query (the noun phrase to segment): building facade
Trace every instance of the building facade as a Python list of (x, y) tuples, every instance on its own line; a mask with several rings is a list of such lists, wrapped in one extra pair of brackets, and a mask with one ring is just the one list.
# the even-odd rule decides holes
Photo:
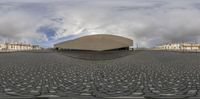
[(188, 43), (178, 43), (174, 44), (167, 44), (155, 47), (158, 49), (163, 50), (182, 50), (191, 51), (196, 50), (200, 50), (200, 44)]
[(42, 48), (38, 45), (25, 44), (19, 43), (3, 43), (5, 44), (0, 44), (0, 50), (7, 51), (17, 51), (30, 50), (39, 50)]

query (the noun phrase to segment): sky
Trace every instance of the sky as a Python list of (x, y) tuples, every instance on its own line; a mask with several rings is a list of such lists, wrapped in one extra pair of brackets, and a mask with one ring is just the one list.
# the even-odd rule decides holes
[(200, 43), (200, 0), (0, 0), (0, 41), (3, 42), (7, 41), (12, 42), (23, 42), (27, 43), (38, 44), (44, 47), (52, 47), (56, 43), (76, 38), (87, 35), (96, 34), (110, 34), (122, 36), (130, 38), (134, 40), (134, 44), (140, 47), (152, 47), (163, 44), (168, 43), (176, 43), (189, 42)]

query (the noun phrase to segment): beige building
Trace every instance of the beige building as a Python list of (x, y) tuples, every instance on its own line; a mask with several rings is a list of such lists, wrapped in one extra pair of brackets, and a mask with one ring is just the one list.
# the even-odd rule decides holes
[(129, 46), (133, 46), (133, 40), (123, 37), (114, 35), (102, 34), (99, 34), (95, 35), (90, 35), (78, 38), (78, 39), (71, 40), (59, 43), (54, 45), (55, 48), (59, 49), (63, 49), (80, 50), (84, 50), (101, 51), (105, 50), (122, 49), (127, 49), (127, 50), (131, 47)]
[(191, 50), (200, 50), (200, 44), (182, 44), (182, 49)]
[(3, 43), (5, 44), (0, 44), (0, 50), (9, 51), (16, 51), (29, 50), (38, 50), (42, 48), (38, 46), (40, 45), (23, 44), (19, 43)]
[(0, 50), (5, 50), (6, 49), (6, 45), (4, 44), (0, 44)]
[(178, 43), (176, 44), (169, 44), (158, 46), (155, 48), (162, 50), (184, 50), (189, 51), (192, 50), (190, 51), (195, 50), (200, 50), (200, 44), (188, 43)]

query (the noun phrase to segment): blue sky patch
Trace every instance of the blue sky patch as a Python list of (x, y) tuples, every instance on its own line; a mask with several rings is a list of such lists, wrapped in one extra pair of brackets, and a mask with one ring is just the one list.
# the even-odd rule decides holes
[(37, 32), (45, 34), (47, 36), (48, 40), (52, 40), (56, 33), (57, 29), (57, 28), (49, 26), (44, 26), (40, 27), (37, 31)]

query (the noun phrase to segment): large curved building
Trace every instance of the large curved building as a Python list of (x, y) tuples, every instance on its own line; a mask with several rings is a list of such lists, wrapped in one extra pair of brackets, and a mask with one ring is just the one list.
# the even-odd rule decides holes
[(102, 34), (98, 34), (94, 35), (90, 35), (81, 37), (76, 39), (63, 42), (59, 43), (54, 45), (55, 48), (60, 49), (64, 49), (79, 50), (83, 50), (100, 51), (108, 50), (121, 49), (129, 49), (130, 46), (133, 46), (133, 40), (123, 37), (114, 35)]

